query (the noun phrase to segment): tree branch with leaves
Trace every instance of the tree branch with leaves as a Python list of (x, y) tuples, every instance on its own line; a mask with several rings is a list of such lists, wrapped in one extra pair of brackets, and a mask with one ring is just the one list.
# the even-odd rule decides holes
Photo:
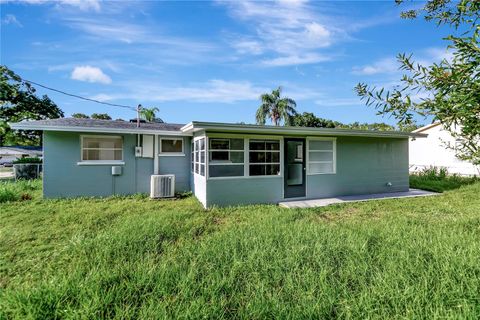
[[(447, 25), (453, 28), (453, 33), (444, 39), (449, 43), (446, 49), (452, 53), (451, 59), (444, 59), (429, 66), (425, 66), (415, 62), (412, 55), (400, 54), (397, 57), (400, 67), (405, 73), (400, 80), (399, 85), (390, 90), (360, 83), (355, 88), (358, 95), (365, 101), (367, 105), (375, 107), (380, 115), (389, 115), (395, 118), (399, 124), (406, 126), (412, 123), (415, 115), (430, 116), (436, 121), (440, 122), (457, 140), (456, 146), (448, 146), (455, 149), (458, 158), (469, 161), (475, 164), (480, 164), (480, 50), (478, 41), (480, 32), (480, 1), (470, 0), (453, 1), (447, 0), (429, 0), (420, 10), (409, 10), (402, 13), (401, 18), (412, 19), (422, 16), (428, 21), (434, 21), (439, 25)], [(403, 0), (397, 0), (397, 4), (403, 4)]]

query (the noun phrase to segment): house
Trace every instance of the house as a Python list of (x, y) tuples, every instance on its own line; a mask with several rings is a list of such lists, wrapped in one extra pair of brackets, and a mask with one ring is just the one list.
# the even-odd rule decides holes
[(450, 174), (469, 175), (480, 175), (480, 166), (476, 166), (469, 162), (458, 159), (455, 154), (455, 150), (447, 147), (448, 145), (455, 146), (457, 142), (453, 136), (438, 122), (422, 127), (412, 132), (417, 134), (420, 133), (428, 134), (427, 139), (412, 139), (409, 143), (410, 153), (409, 157), (410, 171), (417, 172), (433, 166), (446, 168)]
[(30, 146), (4, 146), (0, 148), (0, 163), (10, 163), (16, 160), (21, 158), (32, 157), (42, 157), (42, 147)]
[(122, 195), (150, 192), (151, 175), (171, 174), (175, 176), (175, 192), (191, 191), (205, 207), (261, 203), (276, 203), (290, 199), (308, 199), (360, 194), (409, 191), (408, 137), (426, 137), (424, 133), (412, 133), (339, 129), (265, 126), (203, 122), (191, 122), (186, 125), (162, 123), (135, 123), (119, 121), (62, 118), (58, 119), (21, 122), (10, 125), (14, 129), (43, 130), (44, 152), (44, 196), (48, 198), (65, 197)]

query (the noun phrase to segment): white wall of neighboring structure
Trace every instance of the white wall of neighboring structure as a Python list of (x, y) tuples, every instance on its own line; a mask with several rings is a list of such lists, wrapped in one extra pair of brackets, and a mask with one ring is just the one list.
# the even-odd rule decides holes
[(431, 166), (441, 167), (445, 167), (450, 174), (469, 175), (480, 175), (480, 166), (476, 166), (466, 161), (459, 160), (455, 155), (455, 151), (446, 147), (447, 142), (455, 146), (455, 139), (440, 124), (436, 123), (418, 129), (413, 132), (429, 134), (427, 138), (410, 139), (409, 146), (409, 158), (410, 172), (420, 171)]

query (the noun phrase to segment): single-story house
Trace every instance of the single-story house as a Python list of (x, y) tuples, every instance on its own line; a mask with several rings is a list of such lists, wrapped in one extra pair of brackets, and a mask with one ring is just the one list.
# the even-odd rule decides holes
[(159, 188), (156, 175), (171, 175), (175, 192), (191, 191), (205, 207), (262, 203), (276, 203), (290, 199), (308, 199), (360, 194), (408, 191), (409, 183), (408, 141), (410, 137), (422, 138), (426, 134), (414, 133), (318, 128), (284, 127), (204, 122), (191, 122), (185, 125), (162, 123), (136, 123), (120, 121), (63, 118), (59, 119), (19, 122), (11, 125), (13, 129), (43, 130), (44, 152), (44, 183), (43, 190), (45, 198), (91, 196), (124, 195), (138, 193), (154, 193), (153, 188)]
[(455, 148), (460, 141), (455, 139), (443, 125), (438, 122), (435, 122), (413, 131), (413, 133), (421, 133), (428, 134), (428, 137), (424, 139), (411, 139), (409, 143), (410, 153), (409, 160), (411, 172), (418, 172), (430, 167), (437, 167), (446, 168), (450, 174), (466, 175), (467, 176), (480, 175), (480, 166), (475, 165), (470, 162), (459, 159), (456, 156)]
[(42, 157), (42, 147), (32, 146), (2, 146), (0, 149), (0, 163), (7, 163), (12, 162), (18, 159), (28, 157)]

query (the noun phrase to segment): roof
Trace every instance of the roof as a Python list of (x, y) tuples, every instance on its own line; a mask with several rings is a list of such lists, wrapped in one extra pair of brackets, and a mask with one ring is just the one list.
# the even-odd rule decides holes
[(181, 128), (182, 131), (188, 133), (192, 133), (200, 131), (217, 132), (246, 133), (278, 134), (281, 135), (304, 135), (339, 136), (353, 136), (376, 137), (398, 138), (419, 137), (417, 138), (427, 137), (427, 134), (402, 132), (398, 131), (384, 131), (362, 130), (327, 128), (319, 128), (303, 127), (255, 125), (243, 124), (235, 124), (208, 122), (201, 122), (193, 121)]
[(25, 121), (10, 124), (13, 129), (22, 130), (67, 131), (74, 132), (96, 132), (100, 133), (141, 134), (151, 134), (181, 136), (191, 136), (195, 132), (203, 131), (214, 132), (245, 133), (251, 133), (281, 135), (311, 135), (334, 136), (353, 136), (376, 137), (401, 138), (416, 137), (426, 137), (426, 134), (418, 133), (410, 133), (394, 131), (382, 131), (324, 128), (271, 126), (265, 125), (237, 124), (193, 121), (186, 125), (179, 124), (159, 123), (141, 123), (138, 128), (136, 123), (124, 121), (108, 120), (65, 118), (30, 121)]
[(413, 131), (411, 132), (416, 133), (420, 133), (428, 130), (437, 126), (441, 125), (441, 123), (439, 122), (434, 122), (434, 123), (424, 126)]
[(140, 133), (147, 133), (167, 135), (186, 135), (180, 131), (183, 124), (159, 123), (152, 122), (140, 123), (139, 127), (134, 123), (126, 121), (112, 120), (87, 119), (71, 118), (59, 118), (57, 119), (38, 120), (30, 121), (25, 121), (9, 124), (13, 129), (22, 130), (64, 131), (83, 132), (114, 133), (129, 133), (133, 134)]
[(0, 155), (41, 155), (42, 153), (42, 147), (24, 146), (2, 146), (4, 147), (0, 147)]

